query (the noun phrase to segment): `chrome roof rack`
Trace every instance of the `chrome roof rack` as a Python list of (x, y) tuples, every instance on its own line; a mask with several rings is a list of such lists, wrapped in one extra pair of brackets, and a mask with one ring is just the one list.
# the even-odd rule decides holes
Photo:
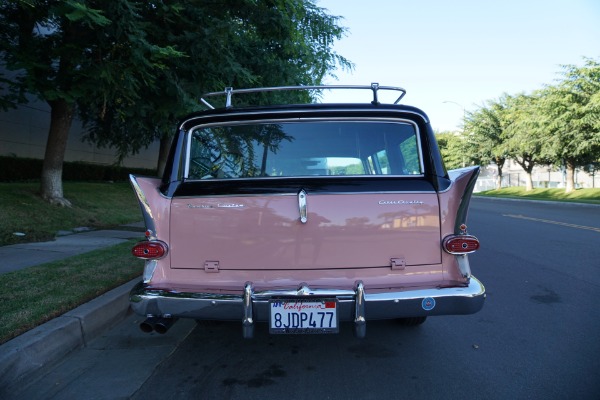
[(378, 91), (382, 90), (393, 91), (397, 91), (401, 92), (400, 96), (392, 103), (397, 105), (406, 94), (406, 90), (400, 87), (385, 86), (381, 86), (377, 83), (373, 83), (369, 86), (363, 85), (329, 85), (307, 86), (288, 86), (274, 87), (243, 89), (234, 89), (231, 87), (227, 87), (224, 91), (218, 92), (212, 92), (204, 94), (200, 100), (205, 105), (211, 109), (215, 109), (215, 107), (208, 102), (205, 97), (221, 96), (226, 95), (226, 108), (233, 108), (232, 101), (233, 94), (254, 93), (260, 93), (278, 91), (309, 90), (351, 89), (367, 89), (372, 91), (373, 97), (372, 104), (380, 104), (378, 97)]

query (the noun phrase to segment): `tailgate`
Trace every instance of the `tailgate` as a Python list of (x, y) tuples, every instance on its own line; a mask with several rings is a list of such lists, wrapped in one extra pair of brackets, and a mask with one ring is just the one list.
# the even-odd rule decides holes
[(306, 223), (300, 222), (299, 194), (203, 198), (173, 198), (171, 206), (171, 230), (170, 244), (171, 268), (205, 269), (205, 263), (218, 264), (219, 270), (233, 270), (346, 269), (391, 266), (391, 258), (401, 258), (409, 265), (440, 264), (441, 257), (438, 197), (435, 192), (403, 194), (399, 193), (367, 194), (306, 194)]

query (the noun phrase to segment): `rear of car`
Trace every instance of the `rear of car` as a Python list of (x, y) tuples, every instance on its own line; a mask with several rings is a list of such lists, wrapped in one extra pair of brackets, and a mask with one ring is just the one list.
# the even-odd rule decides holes
[(479, 241), (466, 232), (467, 208), (478, 171), (477, 167), (446, 173), (427, 117), (420, 109), (396, 104), (386, 105), (377, 102), (377, 88), (373, 87), (374, 101), (367, 104), (324, 104), (216, 109), (189, 116), (179, 125), (163, 179), (131, 177), (146, 223), (148, 240), (135, 245), (134, 254), (146, 260), (143, 280), (130, 293), (133, 311), (148, 318), (142, 325), (142, 330), (165, 332), (177, 318), (240, 320), (245, 338), (252, 336), (256, 322), (267, 321), (270, 333), (337, 333), (340, 321), (354, 321), (357, 336), (364, 337), (367, 320), (396, 318), (419, 324), (429, 315), (471, 314), (482, 308), (486, 290), (471, 274), (467, 254), (478, 249)]

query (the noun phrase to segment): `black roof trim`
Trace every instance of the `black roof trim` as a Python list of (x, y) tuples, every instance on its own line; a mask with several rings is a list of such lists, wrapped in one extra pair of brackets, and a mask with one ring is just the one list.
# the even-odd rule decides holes
[(371, 176), (367, 177), (357, 176), (359, 177), (325, 177), (271, 178), (245, 179), (188, 181), (180, 184), (172, 194), (173, 197), (225, 196), (272, 195), (295, 194), (302, 189), (309, 193), (320, 194), (367, 193), (424, 192), (436, 192), (434, 186), (427, 180), (422, 177), (417, 178), (405, 177), (383, 177), (375, 179)]

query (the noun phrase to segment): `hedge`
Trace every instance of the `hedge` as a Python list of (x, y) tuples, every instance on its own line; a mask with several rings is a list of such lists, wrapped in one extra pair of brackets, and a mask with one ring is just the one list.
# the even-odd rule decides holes
[[(65, 162), (63, 165), (63, 181), (127, 181), (129, 174), (133, 174), (149, 176), (157, 176), (157, 171), (152, 169), (134, 168), (130, 168), (121, 166), (92, 164), (83, 162)], [(36, 159), (0, 156), (0, 182), (7, 182), (39, 180), (41, 175), (43, 159)]]

